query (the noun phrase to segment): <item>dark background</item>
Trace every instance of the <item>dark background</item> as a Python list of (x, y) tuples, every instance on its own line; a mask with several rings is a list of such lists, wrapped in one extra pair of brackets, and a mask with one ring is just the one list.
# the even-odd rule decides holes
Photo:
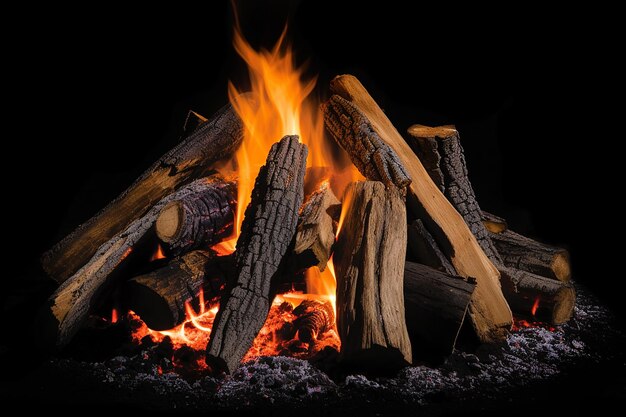
[[(311, 1), (242, 1), (239, 6), (244, 32), (254, 45), (272, 46), (287, 18), (300, 61), (308, 60), (311, 74), (319, 73), (320, 94), (325, 95), (328, 82), (335, 74), (352, 73), (360, 78), (402, 133), (410, 124), (456, 124), (461, 134), (473, 185), (483, 208), (507, 218), (513, 229), (550, 243), (566, 246), (571, 252), (575, 279), (588, 286), (619, 311), (620, 248), (605, 237), (621, 235), (622, 221), (612, 182), (621, 168), (612, 145), (619, 140), (618, 120), (611, 117), (604, 97), (613, 95), (610, 35), (595, 30), (592, 35), (574, 19), (540, 10), (511, 13), (474, 9), (472, 16), (452, 10), (432, 11), (422, 7), (407, 8), (406, 2), (387, 1), (371, 7), (355, 1)], [(4, 36), (5, 102), (5, 144), (11, 143), (17, 149), (4, 152), (4, 197), (10, 213), (5, 219), (5, 237), (11, 242), (5, 256), (17, 271), (5, 279), (11, 292), (33, 281), (52, 289), (53, 284), (42, 284), (37, 259), (41, 253), (121, 192), (147, 166), (175, 144), (188, 108), (209, 116), (227, 101), (226, 80), (242, 76), (243, 66), (231, 47), (233, 17), (230, 2), (222, 1), (200, 8), (126, 10), (103, 7), (92, 11), (37, 10), (5, 17), (19, 20), (18, 30)]]

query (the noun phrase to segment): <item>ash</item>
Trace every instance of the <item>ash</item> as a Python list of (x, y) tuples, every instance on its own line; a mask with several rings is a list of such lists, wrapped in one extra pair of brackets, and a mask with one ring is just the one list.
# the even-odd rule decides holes
[(418, 406), (482, 399), (486, 401), (505, 396), (522, 388), (565, 378), (583, 362), (588, 367), (619, 357), (623, 364), (624, 335), (613, 323), (615, 318), (583, 288), (577, 288), (577, 304), (574, 317), (569, 323), (552, 331), (539, 327), (526, 328), (513, 332), (503, 344), (478, 347), (474, 352), (456, 351), (441, 364), (435, 367), (423, 365), (405, 368), (392, 377), (371, 377), (334, 371), (325, 365), (333, 361), (332, 357), (316, 362), (284, 357), (261, 357), (243, 364), (234, 374), (218, 378), (208, 375), (191, 377), (180, 372), (168, 358), (168, 350), (158, 345), (147, 348), (137, 354), (117, 356), (103, 362), (88, 362), (71, 359), (55, 359), (48, 363), (49, 372), (70, 375), (84, 386), (96, 388), (98, 400), (132, 405), (143, 408), (193, 411), (262, 409), (282, 405), (310, 410), (352, 404), (355, 408), (370, 405), (399, 404)]

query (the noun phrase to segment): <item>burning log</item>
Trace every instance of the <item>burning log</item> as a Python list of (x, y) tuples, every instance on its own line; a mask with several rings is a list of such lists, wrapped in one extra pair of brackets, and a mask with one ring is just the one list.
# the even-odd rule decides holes
[[(569, 319), (573, 310), (575, 295), (573, 287), (553, 282), (552, 279), (530, 273), (542, 271), (557, 277), (551, 264), (552, 256), (559, 250), (547, 249), (543, 245), (508, 231), (497, 233), (489, 233), (481, 220), (484, 216), (479, 208), (468, 176), (462, 149), (457, 131), (451, 126), (432, 128), (419, 125), (415, 125), (408, 129), (413, 139), (411, 143), (420, 157), (430, 161), (439, 161), (439, 167), (431, 163), (431, 172), (434, 180), (442, 179), (441, 187), (448, 198), (459, 210), (472, 230), (479, 238), (480, 244), (501, 273), (502, 290), (512, 309), (518, 313), (528, 314), (537, 298), (544, 299), (543, 310), (550, 310), (550, 323), (560, 324)], [(556, 261), (562, 276), (569, 273), (569, 265), (567, 257), (561, 256)], [(437, 151), (438, 156), (430, 155)], [(492, 239), (499, 244), (493, 245)]]
[(473, 293), (476, 285), (474, 281), (467, 281), (462, 278), (441, 272), (427, 266), (411, 262), (406, 262), (404, 273), (404, 292), (406, 321), (414, 358), (439, 357), (451, 354), (455, 346), (457, 337), (462, 325)]
[(145, 215), (134, 221), (125, 229), (100, 246), (92, 257), (84, 266), (68, 279), (51, 295), (43, 309), (41, 318), (47, 342), (52, 346), (61, 347), (67, 344), (86, 319), (99, 294), (120, 274), (113, 274), (124, 267), (133, 256), (133, 252), (142, 246), (144, 241), (150, 241), (151, 231), (160, 212), (169, 202), (178, 199), (182, 199), (212, 187), (215, 182), (222, 180), (216, 177), (209, 177), (194, 182), (165, 197), (148, 211)]
[(294, 327), (297, 331), (297, 336), (300, 341), (311, 344), (315, 342), (319, 336), (333, 329), (335, 322), (335, 317), (332, 305), (329, 301), (324, 303), (314, 300), (305, 300), (293, 310), (293, 314), (298, 317), (294, 322)]
[(500, 233), (508, 229), (508, 224), (506, 220), (491, 213), (484, 211), (481, 212), (482, 220), (483, 224), (488, 231), (492, 233)]
[(346, 150), (355, 164), (368, 179), (378, 180), (401, 187), (408, 183), (405, 173), (411, 177), (408, 199), (414, 209), (460, 275), (466, 277), (475, 277), (478, 282), (469, 310), (474, 328), (479, 338), (485, 342), (502, 340), (512, 326), (512, 315), (500, 288), (499, 273), (483, 251), (463, 219), (433, 182), (417, 157), (362, 85), (355, 77), (347, 75), (335, 78), (331, 84), (331, 90), (335, 94), (323, 107), (326, 126), (340, 146)]
[(435, 183), (442, 189), (444, 194), (461, 215), (487, 256), (494, 264), (498, 265), (502, 263), (500, 257), (489, 236), (488, 232), (482, 222), (482, 214), (469, 179), (463, 149), (460, 142), (458, 133), (454, 126), (448, 125), (434, 128), (421, 125), (413, 125), (408, 130), (410, 137), (409, 143), (416, 154), (422, 160), (428, 161), (429, 174)]
[(333, 257), (337, 279), (337, 324), (341, 342), (340, 361), (361, 368), (394, 369), (412, 361), (411, 346), (406, 328), (404, 312), (403, 279), (406, 248), (406, 217), (405, 204), (396, 188), (385, 189), (383, 182), (368, 181), (352, 183), (347, 187), (344, 195), (343, 224), (339, 233)]
[(273, 145), (267, 158), (266, 165), (262, 167), (256, 180), (251, 201), (247, 208), (235, 254), (235, 279), (220, 303), (220, 309), (216, 317), (207, 349), (207, 364), (214, 370), (230, 373), (236, 369), (263, 325), (269, 311), (272, 300), (273, 287), (280, 276), (281, 265), (295, 236), (298, 218), (298, 211), (303, 199), (303, 179), (306, 167), (307, 147), (300, 143), (297, 136), (285, 136), (280, 142)]
[[(197, 250), (188, 253), (169, 262), (167, 266), (143, 275), (132, 278), (125, 285), (128, 308), (138, 314), (150, 329), (157, 330), (167, 330), (183, 323), (186, 317), (186, 303), (190, 303), (194, 311), (199, 311), (201, 301), (199, 297), (200, 292), (204, 289), (204, 297), (211, 299), (218, 295), (219, 289), (226, 281), (225, 275), (219, 273), (214, 256), (209, 252)], [(209, 281), (209, 276), (212, 282), (206, 286), (204, 281)]]
[(568, 282), (571, 278), (571, 271), (568, 251), (564, 249), (539, 242), (521, 235), (510, 230), (507, 230), (500, 233), (491, 233), (490, 236), (502, 259), (505, 266), (525, 271), (564, 282)]
[(169, 254), (178, 255), (196, 248), (207, 247), (231, 235), (234, 218), (234, 214), (236, 203), (235, 184), (231, 182), (222, 182), (202, 191), (171, 202), (163, 208), (156, 222), (156, 233), (167, 249)]
[(237, 149), (243, 139), (243, 125), (231, 105), (227, 105), (210, 120), (196, 129), (194, 133), (158, 160), (135, 181), (130, 187), (92, 218), (80, 226), (43, 255), (42, 264), (45, 271), (57, 282), (62, 283), (87, 265), (101, 247), (128, 228), (135, 222), (140, 220), (160, 201), (173, 193), (182, 186), (206, 174), (214, 162), (229, 156)]
[(575, 291), (572, 285), (552, 279), (533, 274), (529, 272), (511, 268), (502, 268), (501, 273), (503, 290), (513, 310), (527, 316), (531, 316), (540, 321), (544, 321), (554, 325), (565, 324), (572, 316), (575, 303)]
[(330, 212), (339, 210), (340, 203), (328, 185), (328, 183), (324, 183), (321, 188), (314, 192), (305, 203), (301, 210), (300, 219), (297, 230), (294, 252), (298, 258), (296, 262), (299, 268), (304, 269), (312, 266), (316, 266), (323, 271), (331, 254), (331, 249), (335, 241), (335, 234), (333, 226), (333, 219)]
[(456, 275), (456, 270), (445, 256), (432, 236), (425, 227), (420, 219), (416, 219), (412, 223), (408, 225), (407, 236), (407, 247), (409, 252), (416, 261), (421, 264), (428, 265), (451, 275)]

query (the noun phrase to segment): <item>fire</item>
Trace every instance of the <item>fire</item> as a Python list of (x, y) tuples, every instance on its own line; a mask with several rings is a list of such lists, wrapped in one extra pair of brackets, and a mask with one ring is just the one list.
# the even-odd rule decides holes
[(158, 243), (157, 248), (154, 253), (150, 259), (150, 262), (160, 259), (162, 259), (166, 258), (166, 257), (160, 244), (159, 245)]
[(111, 323), (114, 324), (118, 322), (118, 310), (115, 308), (113, 308), (111, 314)]
[(537, 296), (531, 309), (531, 313), (533, 317), (535, 316), (540, 303), (540, 298), (541, 297)]

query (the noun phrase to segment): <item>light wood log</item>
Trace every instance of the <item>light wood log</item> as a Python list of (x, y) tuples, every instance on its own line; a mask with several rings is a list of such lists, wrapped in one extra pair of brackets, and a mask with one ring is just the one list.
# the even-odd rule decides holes
[[(512, 315), (500, 288), (499, 273), (483, 251), (463, 219), (432, 181), (417, 157), (359, 81), (354, 76), (344, 75), (335, 78), (331, 84), (332, 97), (323, 107), (326, 126), (340, 146), (346, 150), (357, 167), (370, 179), (383, 180), (387, 184), (399, 186), (406, 183), (405, 175), (398, 174), (406, 172), (412, 181), (409, 186), (408, 200), (413, 211), (417, 213), (460, 275), (477, 278), (478, 286), (472, 298), (469, 312), (475, 332), (483, 342), (503, 341), (512, 325)], [(366, 166), (368, 161), (380, 169), (374, 170)]]
[(482, 217), (482, 222), (489, 232), (494, 233), (500, 233), (508, 229), (508, 224), (506, 220), (502, 218), (491, 213), (487, 212), (483, 210), (481, 213)]
[(337, 279), (337, 324), (341, 342), (340, 360), (349, 366), (368, 370), (395, 369), (412, 361), (411, 348), (405, 322), (403, 287), (404, 263), (406, 248), (406, 216), (405, 205), (396, 188), (385, 189), (383, 182), (368, 181), (348, 184), (344, 196), (345, 220), (339, 233), (333, 258)]

